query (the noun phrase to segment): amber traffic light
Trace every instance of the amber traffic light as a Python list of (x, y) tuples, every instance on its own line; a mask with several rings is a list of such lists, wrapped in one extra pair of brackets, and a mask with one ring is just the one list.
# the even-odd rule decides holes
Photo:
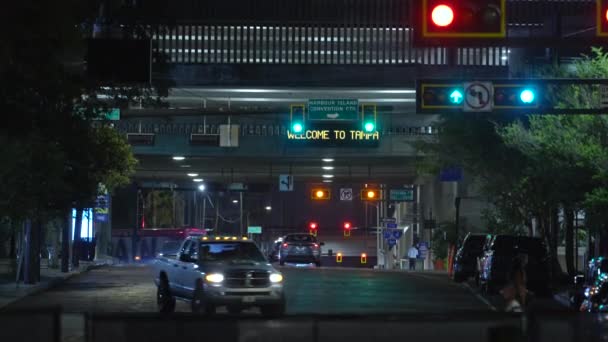
[(331, 197), (331, 193), (329, 189), (330, 188), (315, 188), (311, 190), (311, 199), (316, 200), (329, 200)]
[(380, 192), (378, 189), (366, 188), (361, 190), (361, 200), (368, 201), (376, 201), (380, 199)]

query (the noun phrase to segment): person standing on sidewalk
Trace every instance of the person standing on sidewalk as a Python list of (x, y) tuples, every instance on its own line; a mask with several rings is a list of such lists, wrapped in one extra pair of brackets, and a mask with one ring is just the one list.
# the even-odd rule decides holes
[(409, 270), (415, 270), (416, 263), (416, 259), (418, 255), (418, 249), (414, 246), (416, 245), (412, 245), (408, 250), (407, 254), (409, 261)]

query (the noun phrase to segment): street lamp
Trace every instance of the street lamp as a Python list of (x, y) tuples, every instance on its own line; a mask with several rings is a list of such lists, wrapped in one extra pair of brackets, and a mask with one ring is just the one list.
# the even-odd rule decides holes
[(271, 211), (272, 209), (272, 207), (270, 206), (266, 206), (265, 209), (267, 211)]
[(204, 184), (202, 184), (198, 186), (198, 189), (201, 191), (205, 191), (205, 187), (206, 188)]

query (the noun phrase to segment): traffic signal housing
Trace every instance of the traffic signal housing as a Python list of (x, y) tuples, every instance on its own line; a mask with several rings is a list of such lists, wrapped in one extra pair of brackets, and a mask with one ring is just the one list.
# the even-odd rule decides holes
[(434, 45), (441, 45), (447, 42), (460, 45), (471, 45), (481, 44), (489, 39), (502, 39), (506, 37), (506, 0), (419, 0), (413, 2), (417, 6), (413, 12), (416, 32), (417, 43), (432, 41)]
[[(534, 80), (519, 80), (499, 79), (475, 81), (467, 81), (448, 79), (431, 79), (427, 80), (418, 80), (416, 88), (416, 101), (417, 113), (431, 113), (435, 114), (443, 112), (501, 112), (528, 111), (532, 109), (540, 109), (543, 105), (542, 81)], [(480, 94), (474, 86), (478, 87), (487, 85), (488, 91), (482, 96), (484, 100), (489, 102), (481, 108), (477, 108)]]
[(317, 235), (319, 226), (318, 223), (313, 221), (314, 222), (310, 222), (308, 226), (309, 228), (309, 234), (310, 234), (316, 237)]
[(331, 192), (329, 188), (313, 188), (311, 191), (311, 199), (314, 200), (329, 200), (331, 197)]
[(539, 108), (539, 101), (537, 87), (533, 85), (511, 84), (494, 84), (494, 110), (509, 109), (514, 109)]
[(290, 131), (295, 134), (302, 134), (305, 129), (305, 104), (298, 104), (296, 105), (290, 105)]
[(351, 234), (351, 230), (352, 226), (350, 222), (344, 222), (343, 227), (343, 232), (345, 237), (349, 237)]
[(361, 116), (362, 130), (366, 133), (374, 133), (377, 129), (377, 106), (374, 104), (361, 104)]
[(608, 0), (597, 0), (596, 11), (596, 35), (600, 37), (608, 37)]
[(361, 190), (361, 195), (360, 193), (361, 200), (366, 201), (376, 201), (381, 199), (380, 193), (379, 189), (370, 188), (366, 188)]

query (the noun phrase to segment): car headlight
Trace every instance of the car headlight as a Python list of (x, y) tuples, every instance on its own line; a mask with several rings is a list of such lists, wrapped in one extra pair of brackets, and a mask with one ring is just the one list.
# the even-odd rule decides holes
[(210, 273), (212, 274), (208, 274), (205, 276), (205, 280), (211, 283), (221, 283), (224, 279), (224, 278), (223, 274), (215, 273)]
[(283, 276), (281, 274), (277, 273), (272, 273), (270, 276), (270, 281), (273, 283), (278, 283), (283, 281)]

